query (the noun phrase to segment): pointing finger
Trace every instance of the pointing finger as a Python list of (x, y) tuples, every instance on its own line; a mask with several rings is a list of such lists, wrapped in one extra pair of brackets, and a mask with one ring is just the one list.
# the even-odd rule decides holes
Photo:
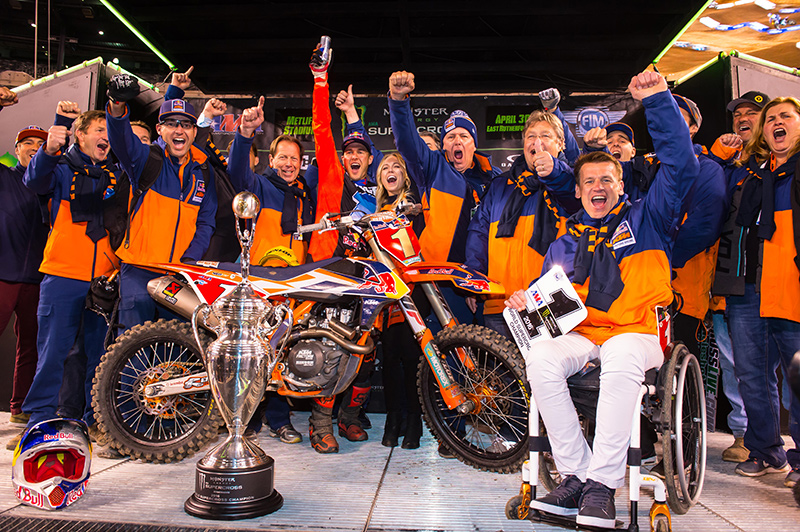
[(194, 67), (192, 66), (190, 66), (184, 74), (184, 75), (188, 77), (192, 72)]

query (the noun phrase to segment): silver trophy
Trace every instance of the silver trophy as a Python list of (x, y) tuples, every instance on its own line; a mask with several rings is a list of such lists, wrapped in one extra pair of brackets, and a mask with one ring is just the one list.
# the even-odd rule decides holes
[[(241, 192), (233, 199), (233, 210), (237, 218), (237, 233), (242, 249), (241, 271), (243, 280), (227, 295), (220, 297), (210, 306), (203, 304), (194, 311), (192, 322), (195, 338), (203, 355), (215, 401), (227, 426), (229, 434), (225, 441), (213, 449), (197, 464), (195, 493), (184, 503), (185, 511), (193, 516), (210, 519), (230, 520), (250, 518), (274, 512), (283, 505), (283, 497), (273, 488), (274, 472), (274, 461), (256, 444), (245, 439), (244, 434), (247, 424), (263, 396), (271, 367), (269, 352), (272, 348), (264, 339), (263, 333), (268, 327), (265, 323), (271, 307), (266, 301), (256, 295), (249, 281), (249, 253), (253, 240), (254, 220), (260, 208), (259, 200), (251, 192)], [(202, 315), (206, 328), (217, 322), (213, 329), (217, 336), (204, 353), (199, 334), (198, 320)]]

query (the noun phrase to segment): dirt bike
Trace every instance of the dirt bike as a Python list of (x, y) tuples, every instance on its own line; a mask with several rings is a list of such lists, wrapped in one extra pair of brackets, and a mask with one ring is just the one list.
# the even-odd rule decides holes
[[(516, 472), (527, 454), (527, 417), (530, 394), (525, 376), (524, 361), (516, 346), (494, 331), (477, 325), (457, 324), (437, 285), (446, 282), (478, 297), (503, 297), (503, 287), (479, 273), (454, 263), (423, 261), (418, 241), (405, 214), (419, 212), (420, 205), (366, 215), (326, 215), (320, 223), (298, 228), (300, 233), (322, 230), (345, 230), (372, 252), (370, 258), (335, 258), (293, 267), (275, 268), (250, 266), (250, 280), (256, 293), (272, 304), (268, 325), (262, 335), (272, 354), (267, 389), (292, 398), (330, 397), (344, 391), (355, 378), (363, 358), (374, 350), (383, 311), (397, 304), (425, 354), (418, 367), (418, 390), (425, 420), (434, 437), (462, 461), (476, 468), (499, 472)], [(161, 320), (136, 326), (119, 337), (102, 358), (94, 382), (93, 405), (99, 425), (109, 435), (112, 445), (124, 454), (150, 461), (175, 461), (190, 455), (216, 435), (221, 418), (213, 405), (207, 375), (189, 323)], [(142, 264), (138, 266), (169, 272), (149, 282), (148, 291), (156, 301), (190, 320), (200, 305), (209, 304), (235, 287), (241, 279), (239, 264), (199, 262), (195, 264)], [(409, 294), (418, 285), (443, 328), (435, 338)], [(213, 322), (198, 341), (208, 344)]]

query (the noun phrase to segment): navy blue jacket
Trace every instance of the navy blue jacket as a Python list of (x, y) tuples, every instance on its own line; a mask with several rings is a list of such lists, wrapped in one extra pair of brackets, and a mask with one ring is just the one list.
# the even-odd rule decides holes
[(44, 220), (38, 195), (23, 184), (24, 167), (18, 163), (13, 169), (0, 164), (0, 262), (3, 266), (0, 270), (0, 280), (10, 282), (39, 283), (43, 277), (39, 270), (50, 226)]

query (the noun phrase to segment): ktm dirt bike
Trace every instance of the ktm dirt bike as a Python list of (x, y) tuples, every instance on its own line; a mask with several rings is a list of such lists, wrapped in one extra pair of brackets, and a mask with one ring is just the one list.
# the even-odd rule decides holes
[[(255, 291), (272, 305), (264, 338), (273, 354), (268, 389), (288, 397), (330, 397), (344, 391), (355, 378), (363, 358), (374, 350), (383, 311), (397, 304), (425, 354), (418, 367), (418, 391), (426, 423), (436, 439), (469, 466), (502, 473), (518, 470), (527, 453), (527, 419), (529, 396), (523, 358), (515, 345), (500, 335), (482, 326), (457, 324), (437, 286), (447, 282), (478, 297), (503, 297), (503, 287), (479, 273), (454, 263), (423, 262), (416, 237), (405, 214), (418, 211), (419, 205), (361, 216), (331, 215), (319, 223), (302, 227), (297, 231), (346, 230), (371, 250), (370, 258), (335, 258), (288, 268), (250, 267), (250, 280)], [(134, 327), (118, 338), (104, 355), (96, 373), (93, 394), (94, 416), (120, 452), (149, 461), (176, 461), (193, 453), (216, 435), (221, 419), (213, 404), (207, 376), (189, 323), (162, 320)], [(196, 264), (142, 264), (138, 266), (169, 272), (147, 284), (152, 297), (170, 310), (189, 319), (203, 303), (209, 304), (235, 287), (241, 279), (239, 264), (200, 262)], [(434, 337), (409, 294), (419, 284), (443, 330)], [(211, 340), (211, 322), (202, 343)]]

